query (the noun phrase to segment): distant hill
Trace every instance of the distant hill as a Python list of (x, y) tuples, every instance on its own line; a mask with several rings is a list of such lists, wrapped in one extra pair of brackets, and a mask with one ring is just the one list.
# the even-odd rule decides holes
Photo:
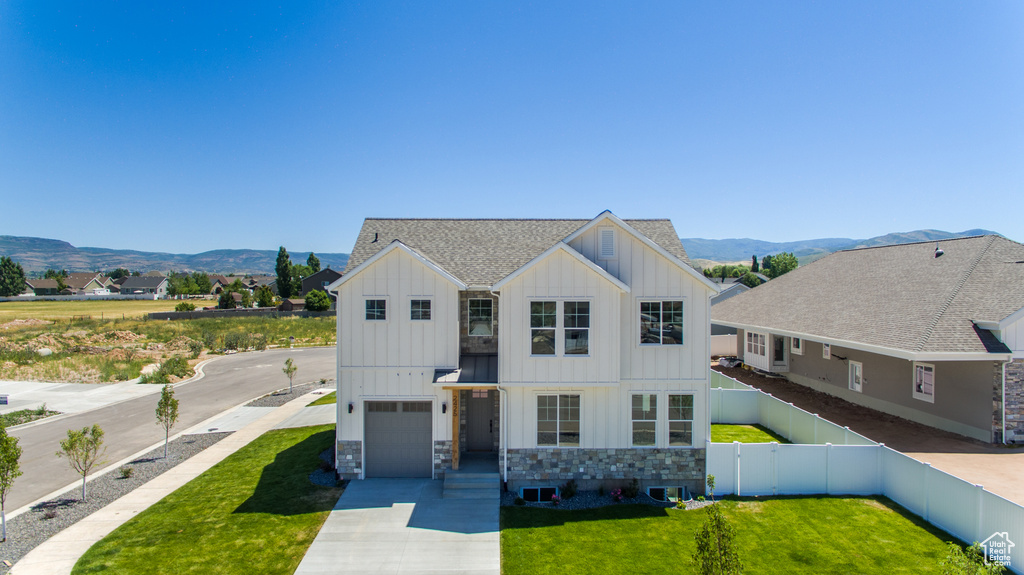
[[(0, 255), (7, 255), (21, 264), (26, 272), (41, 272), (49, 268), (76, 271), (112, 270), (118, 268), (127, 268), (134, 271), (204, 271), (212, 273), (253, 273), (274, 274), (277, 250), (226, 249), (209, 251), (197, 254), (177, 254), (89, 247), (78, 248), (65, 241), (51, 239), (0, 235)], [(343, 270), (347, 263), (349, 254), (339, 253), (316, 253), (322, 267)], [(309, 252), (289, 252), (293, 263), (305, 263)]]
[(728, 262), (749, 261), (752, 255), (756, 255), (760, 258), (782, 252), (789, 252), (797, 256), (801, 264), (805, 264), (836, 251), (853, 248), (903, 244), (922, 241), (931, 241), (970, 236), (996, 234), (996, 232), (980, 229), (974, 229), (957, 233), (934, 230), (918, 230), (909, 232), (893, 233), (867, 239), (833, 238), (824, 238), (792, 242), (771, 242), (746, 238), (734, 239), (712, 240), (697, 238), (680, 238), (691, 260), (709, 260), (715, 262)]

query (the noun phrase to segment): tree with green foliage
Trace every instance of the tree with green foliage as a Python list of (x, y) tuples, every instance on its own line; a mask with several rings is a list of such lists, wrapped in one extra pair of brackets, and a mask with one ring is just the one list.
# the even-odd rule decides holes
[(2, 256), (0, 259), (0, 297), (10, 297), (19, 295), (25, 291), (26, 287), (26, 277), (22, 266), (7, 256)]
[(312, 274), (308, 266), (300, 264), (292, 265), (292, 280), (291, 293), (295, 296), (299, 295), (302, 291), (302, 279), (307, 277)]
[(103, 446), (104, 431), (95, 423), (91, 428), (86, 427), (81, 430), (67, 430), (67, 439), (60, 441), (60, 449), (57, 453), (57, 457), (66, 457), (74, 470), (82, 476), (82, 501), (86, 501), (87, 492), (86, 485), (87, 476), (95, 465), (99, 463), (106, 450)]
[(307, 258), (306, 266), (310, 269), (310, 273), (315, 273), (321, 271), (321, 265), (320, 261), (314, 253), (310, 252), (309, 256)]
[(734, 575), (742, 572), (742, 566), (734, 544), (735, 530), (721, 511), (720, 504), (714, 503), (705, 506), (706, 518), (704, 523), (694, 534), (696, 549), (692, 557), (695, 564), (697, 573), (701, 575)]
[(252, 295), (249, 290), (245, 289), (240, 292), (242, 298), (240, 303), (243, 308), (251, 308), (253, 305), (253, 299)]
[(174, 396), (174, 388), (170, 385), (165, 385), (161, 391), (161, 395), (156, 408), (156, 415), (157, 423), (163, 426), (165, 430), (165, 441), (164, 458), (167, 458), (169, 438), (169, 432), (178, 420), (178, 408), (179, 402)]
[(278, 252), (275, 269), (277, 277), (277, 283), (279, 295), (283, 298), (290, 298), (293, 293), (298, 293), (292, 291), (292, 264), (287, 251), (282, 245)]
[(772, 277), (770, 274), (770, 270), (772, 266), (772, 262), (773, 256), (767, 255), (762, 258), (760, 267), (761, 269), (761, 273), (765, 275), (770, 278)]
[(197, 289), (196, 294), (209, 294), (212, 290), (212, 283), (208, 275), (203, 272), (193, 272), (192, 277)]
[(51, 268), (44, 271), (44, 279), (65, 279), (69, 277), (69, 273), (67, 269), (57, 270)]
[(274, 295), (271, 289), (267, 285), (257, 287), (255, 297), (257, 306), (261, 308), (268, 308), (274, 306)]
[(984, 553), (979, 543), (975, 542), (965, 550), (959, 544), (952, 542), (947, 542), (948, 555), (940, 562), (942, 575), (997, 575), (1005, 572), (1005, 567), (997, 563), (986, 564)]
[(777, 278), (797, 268), (799, 264), (797, 259), (794, 254), (787, 252), (782, 252), (771, 257), (769, 268), (765, 268), (765, 275), (772, 279)]
[(131, 271), (126, 268), (117, 268), (117, 269), (110, 271), (105, 274), (112, 279), (119, 279), (123, 277), (127, 277), (131, 275)]
[(175, 307), (175, 312), (187, 312), (194, 311), (196, 307), (195, 304), (188, 302), (179, 302)]
[(288, 377), (289, 381), (289, 393), (293, 392), (292, 391), (292, 387), (293, 379), (294, 375), (297, 370), (297, 366), (295, 366), (292, 358), (286, 358), (285, 365), (282, 371)]
[(754, 288), (761, 284), (761, 279), (751, 272), (747, 272), (741, 277), (739, 281), (744, 285), (750, 288)]
[(329, 295), (325, 292), (321, 290), (312, 290), (305, 295), (305, 309), (312, 311), (325, 311), (330, 309), (331, 303)]
[(758, 259), (756, 255), (753, 255), (752, 258), (751, 267), (751, 271), (755, 273), (759, 272), (759, 264)]
[(218, 309), (233, 309), (236, 307), (236, 303), (231, 291), (224, 289), (221, 293), (218, 299)]
[(5, 507), (6, 498), (14, 482), (22, 473), (20, 469), (20, 458), (23, 449), (19, 446), (19, 438), (8, 435), (5, 427), (0, 427), (0, 523), (2, 523), (2, 535), (0, 541), (7, 541)]

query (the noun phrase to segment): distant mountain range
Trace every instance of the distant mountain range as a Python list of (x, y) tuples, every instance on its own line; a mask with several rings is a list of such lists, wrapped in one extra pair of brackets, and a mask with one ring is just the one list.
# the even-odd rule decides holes
[[(20, 263), (26, 272), (40, 272), (50, 268), (71, 271), (107, 271), (119, 268), (125, 268), (135, 271), (203, 271), (213, 273), (252, 273), (273, 274), (275, 270), (277, 250), (226, 249), (209, 251), (197, 254), (177, 254), (89, 247), (76, 247), (65, 241), (51, 239), (0, 235), (0, 255), (5, 255)], [(329, 267), (340, 271), (346, 266), (349, 255), (344, 253), (316, 253), (323, 268)], [(309, 252), (289, 252), (292, 262), (298, 264), (305, 264)]]
[(993, 234), (997, 233), (979, 228), (956, 233), (930, 229), (899, 233), (892, 233), (867, 239), (835, 238), (824, 238), (791, 242), (771, 242), (746, 238), (734, 239), (712, 240), (697, 238), (680, 238), (691, 260), (707, 260), (711, 262), (730, 262), (749, 261), (754, 254), (759, 258), (783, 252), (793, 253), (803, 265), (839, 250), (927, 241), (934, 241), (960, 237)]

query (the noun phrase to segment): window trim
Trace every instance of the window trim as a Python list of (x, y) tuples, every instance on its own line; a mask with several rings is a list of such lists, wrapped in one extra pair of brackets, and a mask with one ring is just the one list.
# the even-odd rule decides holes
[[(580, 300), (575, 299), (560, 301), (560, 307), (556, 302), (556, 311), (559, 306), (562, 312), (560, 315), (562, 322), (561, 332), (562, 354), (563, 357), (586, 357), (590, 355), (591, 331), (591, 320), (592, 316), (591, 309), (592, 305), (590, 300)], [(586, 304), (587, 311), (586, 312), (587, 323), (586, 327), (567, 327), (565, 324), (566, 314), (566, 304), (576, 304), (574, 305)], [(568, 331), (581, 331), (586, 332), (586, 339), (587, 345), (585, 353), (570, 353), (567, 351)], [(577, 306), (577, 311), (576, 316), (580, 316)]]
[[(494, 300), (491, 298), (482, 297), (484, 298), (467, 298), (467, 335), (470, 337), (494, 337), (494, 308), (495, 310)], [(476, 334), (472, 333), (472, 325), (473, 321), (472, 317), (472, 301), (487, 301), (490, 305), (490, 320), (489, 333), (485, 334)]]
[[(409, 318), (411, 322), (433, 321), (434, 314), (433, 313), (432, 298), (416, 296), (416, 297), (409, 297)], [(412, 317), (415, 310), (413, 306), (415, 302), (423, 302), (427, 302), (427, 306), (426, 310), (429, 317), (425, 318), (419, 317), (421, 318)], [(420, 313), (425, 310), (419, 309)]]
[(803, 355), (803, 342), (802, 338), (795, 337), (791, 337), (791, 350), (790, 348), (791, 355)]
[[(389, 302), (389, 298), (385, 296), (364, 296), (364, 321), (369, 322), (384, 322), (388, 321), (390, 315), (388, 312), (390, 307)], [(380, 301), (384, 303), (384, 317), (380, 319), (372, 318), (367, 317), (369, 310), (366, 306), (371, 301)]]
[(525, 490), (537, 490), (538, 494), (537, 502), (543, 503), (544, 502), (540, 497), (541, 490), (555, 489), (555, 495), (561, 496), (560, 488), (556, 485), (541, 485), (537, 486), (524, 486), (519, 488), (519, 496), (525, 501), (533, 501), (525, 498)]
[[(694, 435), (694, 424), (696, 413), (697, 400), (695, 392), (669, 391), (666, 398), (666, 416), (667, 426), (666, 447), (675, 448), (690, 448), (694, 447), (693, 437)], [(691, 418), (687, 420), (685, 419), (672, 419), (671, 414), (671, 398), (674, 396), (689, 396), (691, 399)], [(671, 441), (672, 425), (673, 422), (690, 422), (690, 442), (686, 445), (672, 445)]]
[(746, 352), (759, 357), (767, 358), (766, 334), (752, 331), (747, 331), (746, 334)]
[[(549, 358), (569, 359), (590, 358), (594, 340), (593, 341), (594, 328), (593, 319), (594, 299), (590, 298), (571, 297), (573, 298), (527, 298), (526, 302), (527, 314), (527, 326), (526, 330), (528, 339), (527, 344), (528, 357), (540, 359)], [(565, 303), (588, 303), (588, 327), (584, 328), (565, 328)], [(555, 303), (555, 325), (550, 327), (532, 327), (532, 307), (533, 303)], [(587, 353), (566, 353), (565, 339), (567, 330), (587, 330)], [(533, 335), (535, 330), (547, 330), (554, 331), (553, 354), (538, 354), (533, 352)]]
[[(660, 443), (659, 439), (660, 423), (661, 417), (658, 397), (664, 394), (657, 392), (635, 391), (631, 391), (629, 397), (628, 408), (630, 412), (629, 417), (629, 439), (631, 448), (658, 448)], [(653, 410), (655, 417), (653, 420), (649, 419), (633, 419), (633, 399), (639, 396), (653, 396), (655, 405)], [(652, 444), (648, 445), (637, 445), (635, 442), (635, 436), (636, 432), (634, 426), (637, 422), (641, 422), (645, 423), (650, 422), (654, 422), (654, 440)]]
[[(913, 398), (919, 400), (931, 403), (935, 403), (935, 389), (936, 385), (935, 378), (935, 365), (931, 363), (919, 362), (913, 362), (911, 387)], [(930, 369), (931, 373), (931, 384), (932, 392), (930, 395), (923, 392), (917, 392), (918, 368), (925, 369)]]
[[(637, 319), (637, 330), (634, 340), (636, 346), (641, 347), (652, 347), (656, 348), (669, 347), (684, 347), (687, 339), (685, 335), (686, 325), (686, 297), (677, 297), (667, 296), (665, 297), (652, 297), (638, 298), (637, 301), (634, 318)], [(662, 333), (659, 337), (659, 342), (655, 343), (651, 342), (647, 343), (642, 342), (643, 335), (642, 328), (642, 311), (644, 303), (653, 303), (655, 302), (662, 304), (661, 306), (662, 320), (664, 316), (664, 303), (669, 302), (679, 302), (682, 308), (681, 311), (682, 316), (680, 328), (681, 332), (681, 340), (678, 344), (670, 343), (663, 343), (663, 327)]]
[[(566, 390), (552, 393), (551, 392), (535, 393), (534, 410), (534, 443), (536, 448), (580, 449), (583, 445), (583, 393), (579, 391)], [(577, 422), (579, 426), (579, 443), (576, 445), (564, 445), (560, 443), (561, 427), (562, 422), (560, 415), (561, 406), (560, 402), (563, 395), (578, 398), (579, 406), (579, 418)], [(539, 399), (542, 397), (554, 397), (558, 398), (556, 404), (556, 415), (555, 444), (540, 444), (538, 440), (540, 419), (537, 418), (539, 406)]]
[[(849, 365), (848, 372), (849, 376), (848, 381), (848, 386), (851, 391), (862, 393), (864, 380), (863, 369), (863, 363), (857, 361), (849, 360)], [(855, 388), (854, 379), (855, 372), (859, 373), (859, 382)]]

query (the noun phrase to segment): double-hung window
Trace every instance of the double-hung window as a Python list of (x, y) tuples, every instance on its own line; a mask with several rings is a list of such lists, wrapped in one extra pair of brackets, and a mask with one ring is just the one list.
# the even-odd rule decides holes
[(692, 446), (692, 439), (694, 404), (694, 395), (670, 394), (668, 398), (669, 402), (668, 410), (669, 432), (669, 446)]
[(470, 299), (468, 302), (468, 312), (469, 324), (468, 335), (473, 336), (493, 336), (493, 300), (489, 299)]
[(678, 345), (683, 343), (683, 302), (679, 300), (671, 301), (640, 301), (640, 344)]
[(555, 355), (555, 337), (557, 322), (556, 301), (532, 301), (530, 305), (531, 349), (531, 355)]
[(537, 395), (538, 406), (537, 415), (537, 446), (580, 447), (580, 394), (560, 394), (558, 395)]
[(590, 302), (572, 302), (568, 301), (563, 303), (564, 309), (563, 315), (565, 355), (585, 355), (589, 353)]
[(755, 355), (766, 356), (765, 341), (766, 339), (764, 334), (762, 334), (751, 332), (746, 332), (747, 348), (747, 352)]
[(934, 365), (922, 363), (914, 363), (914, 377), (913, 398), (929, 402), (934, 403)]
[(632, 446), (655, 446), (657, 431), (657, 394), (633, 394), (631, 408), (632, 430)]
[(858, 392), (862, 392), (863, 376), (863, 368), (862, 363), (854, 361), (849, 361), (849, 389)]
[(431, 320), (431, 300), (427, 299), (411, 299), (410, 316), (410, 320)]
[(386, 320), (386, 300), (382, 299), (367, 299), (365, 302), (365, 319), (372, 321), (381, 321)]

